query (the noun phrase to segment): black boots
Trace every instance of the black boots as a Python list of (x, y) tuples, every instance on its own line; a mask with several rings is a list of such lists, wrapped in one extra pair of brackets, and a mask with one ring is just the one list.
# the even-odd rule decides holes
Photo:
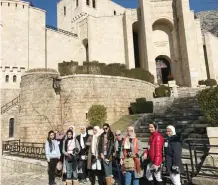
[(157, 180), (156, 185), (163, 185), (163, 182), (162, 181), (158, 182)]
[(150, 181), (149, 180), (149, 185), (155, 185), (154, 182), (154, 180)]

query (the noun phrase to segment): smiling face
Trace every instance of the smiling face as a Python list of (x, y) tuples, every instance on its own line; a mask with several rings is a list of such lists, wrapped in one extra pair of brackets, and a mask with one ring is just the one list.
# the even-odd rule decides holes
[(156, 129), (155, 128), (153, 124), (149, 124), (148, 130), (149, 128), (150, 133), (154, 133)]
[(53, 132), (51, 133), (50, 133), (49, 137), (52, 141), (54, 139), (55, 135)]
[(67, 135), (68, 138), (72, 138), (72, 136), (73, 136), (71, 132), (68, 132)]
[(167, 128), (166, 131), (167, 136), (170, 137), (174, 134), (172, 132), (171, 129)]
[(120, 133), (119, 133), (115, 135), (117, 140), (120, 141), (122, 138)]

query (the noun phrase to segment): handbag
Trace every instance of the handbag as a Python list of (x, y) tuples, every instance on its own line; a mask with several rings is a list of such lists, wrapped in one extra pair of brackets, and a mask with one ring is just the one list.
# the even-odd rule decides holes
[(63, 165), (61, 161), (59, 161), (56, 166), (56, 169), (59, 171), (61, 171), (63, 167)]
[(124, 161), (124, 165), (125, 171), (134, 171), (135, 169), (135, 162), (133, 158), (125, 158)]

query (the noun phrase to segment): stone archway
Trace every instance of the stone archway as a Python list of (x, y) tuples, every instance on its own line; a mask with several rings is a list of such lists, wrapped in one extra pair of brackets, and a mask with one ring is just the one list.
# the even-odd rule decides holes
[(156, 64), (157, 78), (158, 84), (167, 84), (168, 82), (168, 78), (170, 74), (171, 76), (171, 70), (170, 61), (169, 57), (160, 55), (161, 56), (156, 57), (155, 62), (156, 60)]

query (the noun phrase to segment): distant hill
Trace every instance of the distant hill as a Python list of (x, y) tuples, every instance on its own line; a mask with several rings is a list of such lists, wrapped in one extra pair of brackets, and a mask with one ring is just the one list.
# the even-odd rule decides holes
[(196, 14), (196, 17), (200, 19), (201, 23), (201, 25), (203, 33), (205, 32), (209, 32), (216, 36), (217, 38), (218, 36), (218, 9), (211, 11), (203, 11)]

